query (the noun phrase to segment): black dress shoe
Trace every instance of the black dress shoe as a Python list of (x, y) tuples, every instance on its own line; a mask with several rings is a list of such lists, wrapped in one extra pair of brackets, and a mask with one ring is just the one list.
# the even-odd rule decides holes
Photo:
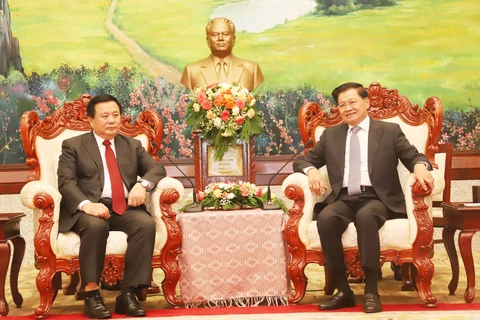
[(382, 306), (380, 300), (380, 298), (378, 294), (374, 294), (368, 293), (369, 294), (365, 294), (363, 308), (364, 306), (364, 312), (367, 313), (374, 313), (381, 312), (382, 310)]
[(318, 305), (318, 308), (324, 310), (334, 310), (342, 308), (354, 307), (356, 305), (355, 298), (353, 291), (349, 290), (351, 291), (345, 293), (340, 291), (339, 291), (334, 295), (326, 302)]
[(119, 295), (116, 299), (115, 308), (115, 313), (120, 314), (125, 314), (126, 316), (139, 317), (145, 316), (146, 314), (145, 310), (141, 308), (136, 297), (136, 293), (127, 292), (129, 293), (124, 293)]
[(84, 316), (89, 318), (92, 319), (106, 319), (111, 318), (111, 312), (106, 308), (103, 297), (99, 294), (92, 297), (86, 297), (84, 301)]

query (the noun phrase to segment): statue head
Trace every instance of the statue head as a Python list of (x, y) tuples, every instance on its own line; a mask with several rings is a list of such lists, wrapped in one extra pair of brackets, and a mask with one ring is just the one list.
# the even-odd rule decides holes
[(207, 24), (206, 29), (206, 42), (210, 49), (213, 56), (221, 58), (225, 57), (231, 54), (233, 47), (234, 47), (236, 38), (235, 33), (235, 27), (233, 23), (228, 19), (224, 18), (214, 18)]

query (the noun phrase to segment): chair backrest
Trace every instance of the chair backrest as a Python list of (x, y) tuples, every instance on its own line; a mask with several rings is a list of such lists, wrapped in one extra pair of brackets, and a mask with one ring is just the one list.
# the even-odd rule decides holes
[[(438, 149), (438, 141), (440, 136), (443, 117), (443, 110), (441, 102), (437, 97), (430, 97), (425, 103), (423, 108), (419, 108), (417, 104), (411, 104), (409, 100), (404, 96), (399, 94), (395, 88), (390, 90), (377, 83), (372, 83), (367, 89), (369, 93), (370, 105), (368, 112), (369, 116), (373, 119), (391, 122), (398, 123), (410, 143), (414, 145), (418, 150), (426, 155), (432, 163), (435, 163), (435, 154)], [(307, 102), (301, 108), (299, 112), (299, 124), (301, 137), (304, 144), (310, 139), (318, 140), (325, 129), (339, 124), (343, 122), (337, 107), (331, 107), (329, 111), (322, 110), (318, 104), (314, 102)], [(401, 181), (405, 181), (410, 172), (399, 162), (398, 170)]]
[[(91, 98), (91, 95), (82, 95), (80, 98), (72, 102), (65, 103), (64, 106), (56, 110), (52, 115), (48, 116), (41, 120), (38, 114), (34, 111), (28, 111), (23, 114), (21, 120), (20, 128), (23, 145), (26, 156), (26, 163), (30, 168), (30, 174), (27, 181), (41, 180), (48, 183), (57, 188), (57, 174), (58, 158), (61, 152), (61, 147), (63, 140), (73, 137), (92, 130), (87, 118), (86, 107)], [(132, 117), (122, 115), (121, 126), (119, 132), (124, 135), (136, 138), (141, 141), (146, 150), (158, 161), (158, 148), (151, 145), (154, 140), (158, 146), (161, 144), (162, 136), (162, 124), (161, 119), (157, 112), (153, 110), (146, 110), (138, 115), (134, 122), (131, 123)]]

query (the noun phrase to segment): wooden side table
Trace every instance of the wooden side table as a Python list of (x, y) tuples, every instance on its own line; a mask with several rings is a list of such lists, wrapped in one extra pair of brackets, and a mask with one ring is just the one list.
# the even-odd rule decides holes
[(9, 309), (5, 299), (5, 283), (7, 271), (10, 260), (10, 244), (6, 241), (10, 240), (13, 244), (14, 250), (10, 275), (10, 283), (13, 300), (17, 307), (21, 307), (23, 302), (23, 298), (19, 292), (18, 287), (18, 277), (21, 264), (22, 263), (25, 251), (25, 241), (20, 234), (20, 219), (26, 215), (23, 213), (0, 213), (0, 315), (5, 316), (9, 313)]
[(480, 206), (468, 206), (458, 203), (442, 203), (444, 217), (446, 220), (446, 226), (443, 230), (442, 234), (446, 250), (449, 257), (452, 271), (452, 278), (448, 286), (450, 295), (454, 295), (455, 290), (457, 289), (459, 276), (459, 264), (454, 242), (454, 235), (456, 230), (460, 230), (458, 241), (460, 251), (466, 272), (467, 280), (467, 287), (464, 296), (466, 302), (471, 303), (475, 296), (475, 271), (471, 245), (472, 239), (476, 232), (480, 230)]

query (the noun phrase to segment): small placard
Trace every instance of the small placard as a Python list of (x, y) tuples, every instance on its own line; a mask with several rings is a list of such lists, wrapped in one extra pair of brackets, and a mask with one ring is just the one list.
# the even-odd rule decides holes
[(207, 147), (207, 151), (208, 165), (207, 174), (209, 177), (226, 176), (237, 176), (241, 177), (244, 175), (243, 168), (243, 145), (237, 145), (234, 147), (229, 147), (225, 153), (223, 159), (219, 161), (214, 159), (214, 147), (210, 146)]

